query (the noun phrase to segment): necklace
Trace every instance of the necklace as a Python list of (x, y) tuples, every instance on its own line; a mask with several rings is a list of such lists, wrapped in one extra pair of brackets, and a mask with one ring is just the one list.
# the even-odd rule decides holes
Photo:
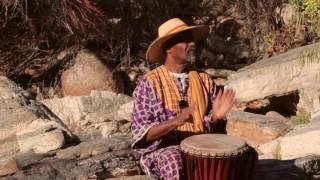
[(179, 93), (181, 97), (181, 100), (179, 100), (179, 106), (181, 109), (185, 108), (189, 106), (188, 104), (187, 97), (188, 78), (188, 74), (186, 73), (172, 73), (176, 78), (176, 83), (178, 87)]

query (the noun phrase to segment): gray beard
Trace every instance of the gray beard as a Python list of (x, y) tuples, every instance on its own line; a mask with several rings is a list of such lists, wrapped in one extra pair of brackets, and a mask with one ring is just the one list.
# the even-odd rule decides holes
[(193, 50), (189, 50), (187, 54), (187, 60), (188, 64), (194, 64), (196, 60), (196, 51), (192, 49)]

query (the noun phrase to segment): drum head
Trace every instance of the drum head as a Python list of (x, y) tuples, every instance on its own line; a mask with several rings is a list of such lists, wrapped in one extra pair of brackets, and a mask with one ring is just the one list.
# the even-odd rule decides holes
[(213, 157), (222, 156), (235, 156), (243, 153), (248, 147), (246, 143), (241, 139), (237, 137), (228, 135), (220, 134), (203, 134), (199, 135), (195, 135), (187, 138), (182, 141), (180, 146), (182, 151), (188, 154), (196, 155), (201, 156), (215, 156)]

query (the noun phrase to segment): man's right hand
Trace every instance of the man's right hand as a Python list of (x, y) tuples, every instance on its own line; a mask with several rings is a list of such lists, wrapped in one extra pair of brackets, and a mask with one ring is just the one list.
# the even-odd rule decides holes
[(193, 114), (196, 110), (196, 104), (194, 103), (192, 103), (191, 106), (182, 109), (180, 114), (177, 115), (175, 119), (176, 121), (176, 125), (179, 126), (183, 125), (183, 124), (189, 120), (191, 120)]
[(196, 104), (194, 103), (192, 103), (189, 107), (182, 109), (181, 113), (178, 114), (175, 118), (165, 121), (150, 128), (146, 136), (146, 141), (149, 142), (153, 141), (154, 140), (159, 139), (171, 131), (175, 129), (179, 126), (184, 124), (186, 122), (192, 118), (192, 114), (195, 112), (196, 108)]

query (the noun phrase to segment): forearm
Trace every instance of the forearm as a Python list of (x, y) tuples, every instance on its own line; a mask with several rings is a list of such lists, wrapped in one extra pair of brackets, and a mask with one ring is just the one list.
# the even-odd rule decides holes
[(154, 140), (159, 139), (170, 132), (170, 131), (174, 130), (178, 126), (176, 117), (174, 118), (169, 120), (153, 126), (153, 127), (150, 128), (146, 135), (146, 141), (149, 142)]

